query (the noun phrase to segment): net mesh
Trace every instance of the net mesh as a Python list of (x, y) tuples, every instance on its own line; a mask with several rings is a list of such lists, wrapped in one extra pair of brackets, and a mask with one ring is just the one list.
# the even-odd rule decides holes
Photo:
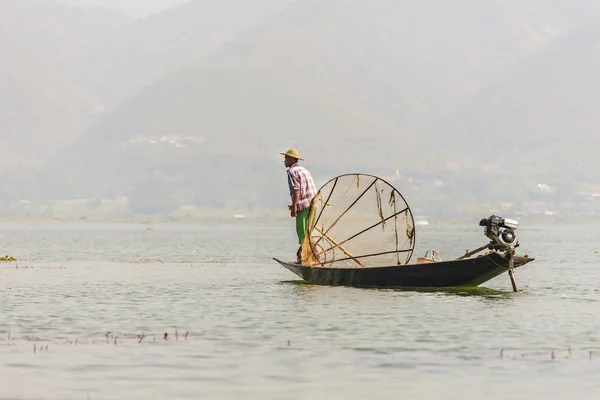
[(302, 265), (320, 267), (359, 268), (407, 264), (412, 256), (415, 240), (414, 220), (409, 207), (402, 195), (391, 185), (378, 177), (362, 174), (349, 174), (336, 177), (321, 187), (311, 203), (306, 239), (302, 245)]

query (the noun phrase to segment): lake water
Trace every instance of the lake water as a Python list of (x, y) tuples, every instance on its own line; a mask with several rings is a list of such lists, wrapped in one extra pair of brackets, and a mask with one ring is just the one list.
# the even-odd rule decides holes
[[(522, 224), (518, 231), (519, 253), (536, 257), (536, 261), (515, 271), (519, 292), (513, 294), (508, 276), (504, 274), (483, 285), (490, 289), (428, 292), (324, 287), (298, 283), (295, 276), (275, 263), (270, 257), (295, 258), (294, 229), (291, 222), (278, 226), (257, 226), (247, 223), (207, 226), (17, 224), (0, 226), (0, 253), (20, 258), (18, 262), (0, 264), (0, 399), (196, 399), (200, 398), (289, 399), (530, 399), (600, 399), (600, 225), (564, 226)], [(414, 260), (428, 249), (436, 249), (444, 260), (456, 257), (486, 242), (476, 220), (472, 225), (417, 226), (417, 248)]]

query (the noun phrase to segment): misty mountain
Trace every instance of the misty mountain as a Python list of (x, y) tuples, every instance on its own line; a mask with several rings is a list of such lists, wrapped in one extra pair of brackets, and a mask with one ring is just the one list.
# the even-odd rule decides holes
[(90, 122), (103, 111), (103, 107), (89, 87), (78, 80), (78, 75), (81, 55), (89, 44), (107, 31), (128, 23), (129, 19), (123, 15), (105, 10), (88, 10), (66, 7), (51, 2), (28, 0), (0, 0), (0, 52), (2, 59), (0, 66), (0, 134), (3, 140), (0, 167), (7, 167), (21, 162), (30, 164), (35, 163), (54, 149), (70, 141), (88, 127)]
[[(28, 169), (4, 178), (4, 201), (26, 198), (35, 200), (129, 196), (138, 212), (164, 212), (181, 203), (210, 208), (233, 206), (245, 209), (282, 206), (286, 200), (285, 172), (279, 152), (297, 146), (319, 184), (341, 172), (371, 172), (383, 175), (401, 170), (400, 189), (412, 190), (415, 199), (441, 203), (468, 190), (480, 194), (490, 190), (486, 177), (503, 177), (502, 167), (491, 173), (483, 167), (496, 164), (505, 167), (508, 152), (515, 161), (514, 147), (508, 151), (505, 143), (540, 143), (537, 129), (486, 132), (490, 116), (500, 123), (517, 125), (530, 116), (511, 109), (511, 101), (521, 98), (520, 86), (531, 87), (529, 104), (544, 100), (548, 93), (533, 88), (552, 86), (556, 77), (546, 63), (565, 54), (559, 42), (599, 17), (600, 6), (585, 0), (572, 7), (557, 1), (518, 2), (434, 1), (426, 4), (380, 0), (370, 2), (297, 0), (258, 25), (224, 37), (206, 53), (203, 47), (193, 58), (168, 57), (160, 38), (150, 40), (153, 31), (169, 33), (167, 28), (155, 29), (185, 7), (200, 7), (200, 1), (120, 29), (133, 32), (147, 30), (138, 41), (124, 39), (113, 69), (106, 65), (97, 83), (105, 102), (118, 105), (42, 169)], [(534, 179), (548, 168), (542, 163), (533, 163), (522, 179)], [(432, 188), (408, 186), (407, 176), (420, 183), (437, 179), (443, 183)], [(131, 65), (154, 65), (155, 59), (158, 67), (146, 76), (141, 66), (137, 82)], [(128, 98), (128, 94), (152, 80), (152, 75), (166, 74)], [(584, 59), (587, 49), (572, 45), (570, 50)], [(581, 84), (593, 77), (590, 70), (582, 71)], [(190, 43), (182, 39), (177, 54), (183, 54)], [(171, 20), (184, 27), (187, 20), (181, 15)], [(113, 79), (129, 88), (99, 83)], [(561, 149), (549, 143), (546, 155)], [(134, 36), (113, 33), (113, 40)], [(567, 82), (556, 93), (570, 90)], [(101, 64), (104, 56), (90, 64)]]
[(113, 30), (98, 40), (83, 53), (83, 69), (90, 72), (85, 79), (94, 84), (94, 90), (110, 110), (120, 105), (122, 101), (134, 96), (140, 90), (161, 78), (166, 74), (197, 60), (219, 48), (239, 34), (263, 22), (265, 18), (285, 5), (286, 0), (254, 0), (250, 2), (242, 0), (194, 0)]
[[(438, 172), (477, 168), (511, 181), (525, 178), (556, 185), (590, 182), (597, 186), (597, 150), (600, 145), (600, 136), (596, 128), (600, 123), (600, 116), (597, 111), (600, 107), (600, 84), (595, 76), (600, 67), (600, 25), (592, 25), (571, 31), (554, 39), (549, 45), (533, 57), (502, 74), (496, 79), (483, 87), (478, 93), (461, 104), (434, 123), (424, 134), (424, 147), (431, 149), (429, 161)], [(453, 148), (453, 155), (444, 154), (443, 148)]]
[(7, 168), (21, 163), (34, 165), (77, 137), (102, 115), (115, 108), (124, 100), (165, 74), (216, 49), (240, 31), (260, 23), (265, 15), (283, 5), (285, 0), (262, 0), (250, 2), (238, 0), (227, 0), (216, 3), (204, 0), (198, 0), (142, 20), (133, 21), (123, 14), (100, 8), (86, 8), (70, 7), (47, 1), (25, 0), (0, 0), (0, 54), (4, 55), (0, 70), (0, 85), (3, 89), (0, 114), (0, 126), (3, 137), (9, 145), (3, 148), (1, 168)]
[(390, 172), (396, 169), (417, 173), (431, 167), (423, 164), (422, 152), (415, 152), (421, 142), (420, 133), (434, 120), (451, 111), (455, 105), (475, 95), (481, 87), (507, 69), (517, 68), (583, 16), (565, 16), (559, 8), (532, 9), (514, 1), (496, 4), (464, 0), (451, 5), (441, 0), (425, 6), (410, 2), (380, 1), (373, 2), (300, 1), (289, 4), (283, 11), (205, 59), (182, 68), (151, 85), (90, 129), (53, 167), (74, 182), (72, 195), (98, 196), (102, 188), (132, 193), (141, 183), (158, 182), (167, 190), (187, 200), (195, 198), (206, 203), (238, 200), (236, 193), (272, 193), (281, 174), (277, 153), (291, 146), (298, 147), (323, 179), (331, 174), (352, 169), (367, 172)]

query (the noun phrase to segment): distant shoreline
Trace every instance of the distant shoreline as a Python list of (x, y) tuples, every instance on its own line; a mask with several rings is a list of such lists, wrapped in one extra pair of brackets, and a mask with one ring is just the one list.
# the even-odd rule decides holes
[[(15, 224), (37, 224), (41, 225), (58, 224), (75, 224), (88, 225), (99, 224), (156, 225), (238, 225), (242, 226), (247, 225), (261, 225), (284, 226), (290, 225), (294, 221), (288, 216), (251, 216), (239, 218), (220, 216), (208, 217), (177, 217), (157, 215), (153, 216), (141, 216), (106, 218), (78, 218), (20, 217), (0, 217), (0, 225)], [(521, 225), (536, 225), (555, 224), (559, 223), (572, 225), (577, 224), (600, 224), (600, 216), (536, 216), (520, 217), (508, 213), (499, 215), (518, 220)], [(424, 220), (415, 218), (416, 230), (435, 229), (435, 226), (457, 224), (478, 226), (479, 220), (487, 216), (482, 215), (478, 217), (468, 216), (460, 216), (441, 218), (426, 218), (428, 223), (424, 225), (417, 224), (417, 221)]]

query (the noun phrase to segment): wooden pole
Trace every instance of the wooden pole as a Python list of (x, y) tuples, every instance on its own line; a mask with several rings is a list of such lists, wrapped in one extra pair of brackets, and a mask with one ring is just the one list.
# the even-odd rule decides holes
[(508, 271), (512, 286), (514, 292), (518, 292), (516, 282), (514, 275), (514, 256), (515, 250), (511, 248), (511, 249), (508, 250), (509, 258), (509, 271)]
[[(345, 253), (351, 259), (361, 266), (361, 267), (366, 268), (366, 265), (364, 264), (358, 259), (354, 256), (346, 249), (338, 243), (332, 238), (317, 227), (315, 225), (315, 229), (320, 233), (329, 241), (334, 244), (334, 245)], [(336, 260), (331, 260), (334, 261)]]
[(487, 244), (483, 246), (470, 252), (465, 253), (464, 255), (456, 259), (459, 260), (464, 259), (470, 257), (475, 254), (487, 248), (491, 245)]

